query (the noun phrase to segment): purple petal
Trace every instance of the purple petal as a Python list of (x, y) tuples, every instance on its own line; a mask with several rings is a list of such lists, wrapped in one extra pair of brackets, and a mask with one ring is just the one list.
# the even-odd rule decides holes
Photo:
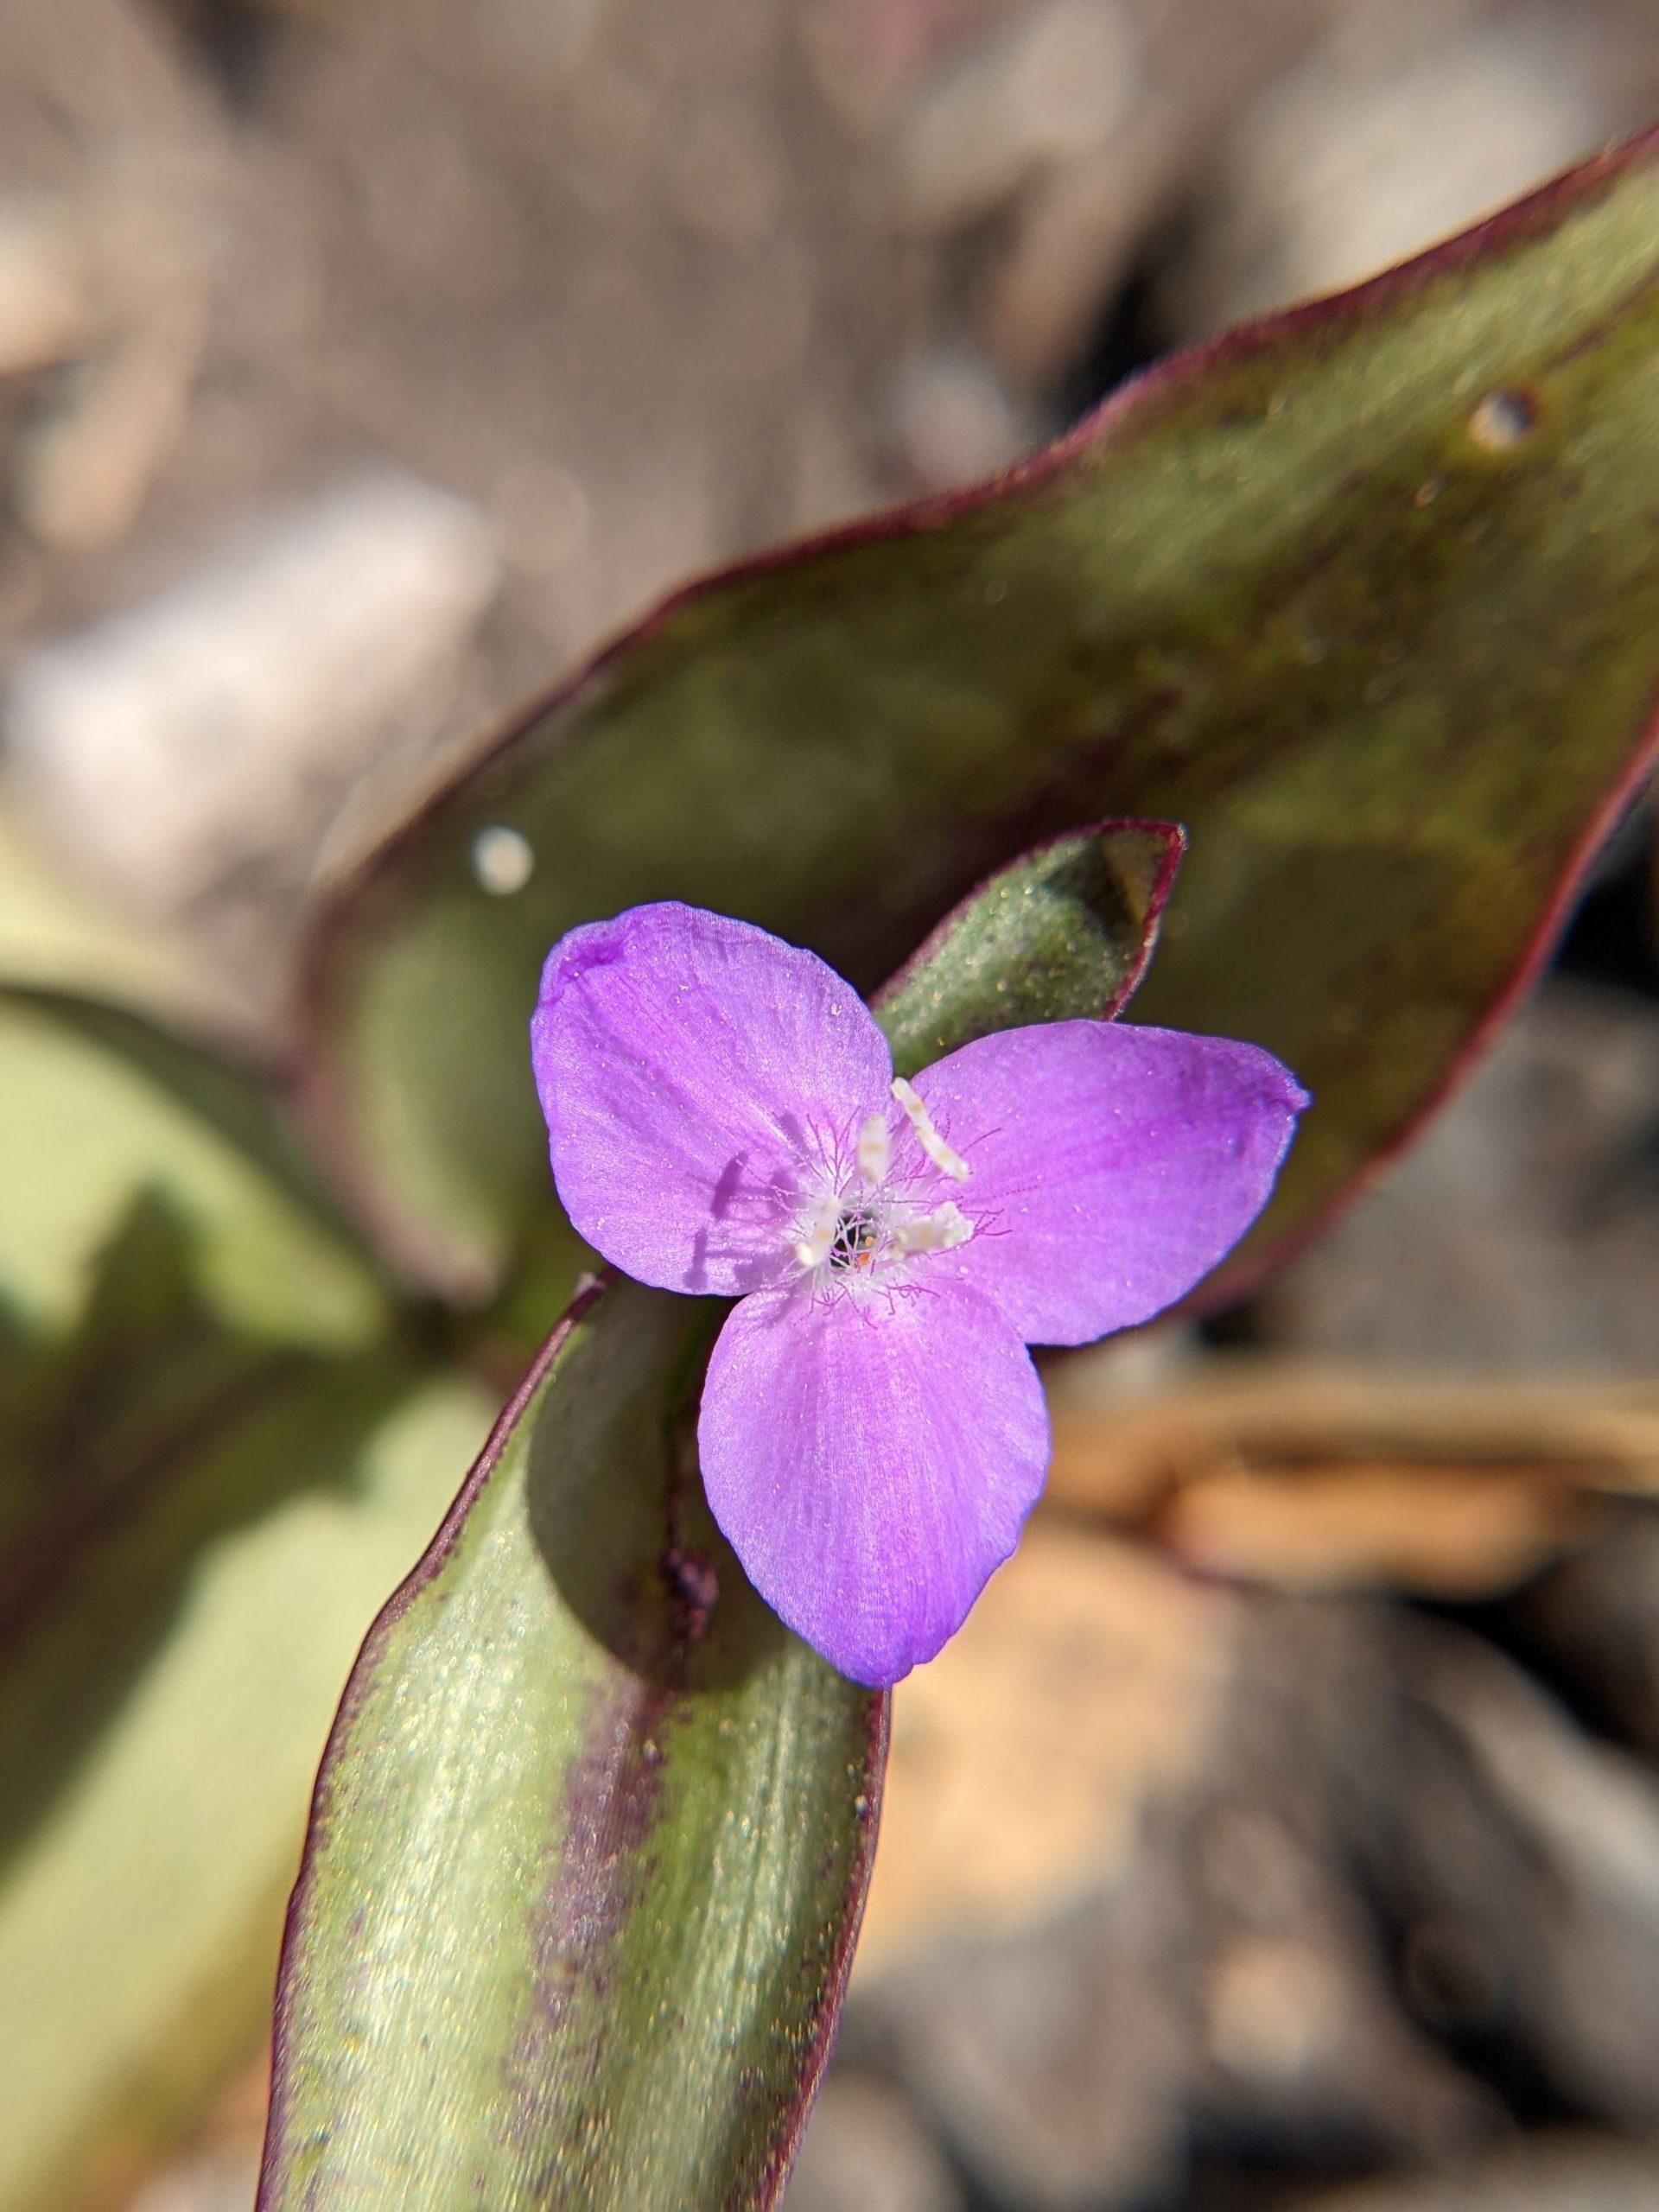
[(786, 1622), (843, 1673), (872, 1687), (887, 1686), (935, 1654), (961, 1624), (989, 1575), (1011, 1554), (1046, 1471), (1050, 1440), (1043, 1394), (1028, 1354), (994, 1305), (950, 1282), (882, 1293), (796, 1291), (748, 1298), (729, 1316), (711, 1357), (702, 1402), (698, 1443), (709, 1504), (756, 1587)]
[(747, 925), (675, 903), (659, 903), (569, 933), (549, 955), (532, 1027), (532, 1058), (559, 1195), (576, 1230), (610, 1262), (643, 1281), (673, 1290), (738, 1295), (792, 1274), (791, 1227), (825, 1160), (848, 1154), (861, 1119), (884, 1099), (892, 1073), (887, 1043), (856, 993), (818, 958)]
[(1026, 1342), (1077, 1344), (1147, 1319), (1182, 1297), (1228, 1253), (1265, 1205), (1306, 1095), (1274, 1057), (1251, 1044), (1119, 1023), (1075, 1021), (1007, 1032), (971, 1043), (918, 1075), (915, 1084), (944, 1137), (969, 1160), (970, 1179), (951, 1192), (976, 1229), (971, 1242), (928, 1261), (993, 1299)]

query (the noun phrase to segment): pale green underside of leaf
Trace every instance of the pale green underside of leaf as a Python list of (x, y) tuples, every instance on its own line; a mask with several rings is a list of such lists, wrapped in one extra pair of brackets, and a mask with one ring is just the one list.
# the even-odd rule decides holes
[(255, 1148), (279, 1152), (283, 1138), (261, 1092), (209, 1058), (117, 1011), (51, 995), (0, 994), (0, 1157), (6, 1164), (4, 1202), (0, 1207), (0, 1302), (26, 1324), (61, 1329), (80, 1311), (95, 1254), (140, 1192), (164, 1198), (192, 1233), (206, 1296), (228, 1325), (263, 1339), (334, 1348), (369, 1341), (386, 1325), (386, 1306), (372, 1270), (305, 1189), (306, 1172), (295, 1160), (284, 1182)]
[[(364, 1410), (385, 1387), (302, 1390), (220, 1439), (199, 1465), (171, 1468), (168, 1489), (218, 1487), (224, 1525), (186, 1560), (153, 1637), (78, 1764), (0, 1862), (0, 2205), (7, 2212), (48, 2212), (79, 2201), (82, 2176), (112, 2148), (155, 2151), (196, 2108), (202, 2093), (254, 2049), (274, 1970), (282, 1909), (302, 1841), (305, 1800), (340, 1686), (368, 1617), (425, 1535), (488, 1416), (475, 1389), (457, 1382), (430, 1384), (360, 1440)], [(88, 1681), (85, 1649), (113, 1599), (132, 1603), (158, 1534), (152, 1526), (86, 1574), (65, 1614), (9, 1662), (0, 1700), (0, 1796), (35, 1792), (35, 1766), (20, 1769), (18, 1734), (30, 1708), (75, 1727), (74, 1689)], [(275, 1501), (238, 1522), (237, 1501), (274, 1491)]]
[(102, 999), (149, 1010), (158, 1017), (202, 1018), (217, 1010), (218, 994), (183, 936), (161, 925), (137, 922), (118, 899), (106, 901), (83, 880), (60, 874), (49, 857), (19, 829), (0, 793), (0, 973), (11, 983), (95, 993)]
[[(891, 531), (879, 527), (715, 584), (673, 605), (449, 793), (356, 887), (317, 945), (319, 1111), (372, 1209), (401, 1230), (406, 1257), (448, 1281), (476, 1285), (502, 1268), (544, 1192), (544, 1151), (521, 1040), (538, 961), (565, 927), (641, 899), (672, 895), (747, 916), (814, 944), (868, 984), (975, 879), (1038, 836), (1111, 813), (1185, 820), (1193, 846), (1141, 1016), (1257, 1039), (1284, 1057), (1316, 1095), (1268, 1232), (1303, 1227), (1413, 1121), (1529, 954), (1612, 789), (1630, 772), (1650, 710), (1659, 638), (1659, 185), (1650, 144), (1583, 177), (1490, 239), (1153, 376), (1069, 456), (979, 503)], [(537, 868), (516, 897), (490, 898), (473, 874), (473, 839), (496, 823), (527, 837)], [(1484, 396), (1513, 387), (1529, 394), (1516, 442), (1497, 443)]]
[(8, 1171), (0, 1223), (0, 2212), (53, 2212), (159, 2143), (257, 2042), (305, 1796), (340, 1683), (372, 1610), (429, 1530), (488, 1413), (467, 1384), (426, 1385), (386, 1335), (392, 1318), (372, 1265), (359, 1256), (285, 1141), (267, 1096), (247, 1077), (121, 1014), (78, 1000), (21, 993), (0, 996), (0, 1152)]

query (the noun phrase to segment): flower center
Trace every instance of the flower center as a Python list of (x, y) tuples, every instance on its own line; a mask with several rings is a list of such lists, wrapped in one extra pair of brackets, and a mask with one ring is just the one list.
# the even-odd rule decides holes
[(883, 1236), (883, 1222), (874, 1205), (860, 1200), (842, 1209), (836, 1219), (826, 1263), (833, 1274), (845, 1274), (871, 1264)]
[[(891, 1185), (892, 1144), (887, 1116), (876, 1112), (863, 1122), (855, 1147), (856, 1182), (850, 1189), (838, 1185), (823, 1192), (814, 1214), (800, 1226), (791, 1249), (802, 1269), (813, 1274), (822, 1269), (845, 1281), (869, 1281), (894, 1262), (919, 1254), (957, 1248), (973, 1236), (974, 1224), (952, 1201), (925, 1210), (922, 1200)], [(923, 1101), (909, 1084), (900, 1077), (893, 1083), (892, 1094), (909, 1121), (924, 1154), (936, 1170), (959, 1182), (969, 1179), (969, 1166), (939, 1135)]]

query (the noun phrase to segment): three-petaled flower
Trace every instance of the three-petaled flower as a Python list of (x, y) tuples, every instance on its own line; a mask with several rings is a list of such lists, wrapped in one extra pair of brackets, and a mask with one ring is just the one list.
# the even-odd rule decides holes
[(663, 1289), (739, 1299), (713, 1348), (700, 1405), (698, 1449), (711, 1510), (756, 1586), (789, 1624), (845, 1674), (872, 1687), (891, 1683), (940, 1649), (1015, 1542), (1046, 1473), (1050, 1440), (1043, 1393), (1027, 1344), (1077, 1344), (1148, 1319), (1181, 1297), (1228, 1252), (1263, 1205), (1306, 1096), (1278, 1060), (1253, 1045), (1115, 1022), (1070, 1020), (990, 1034), (896, 1082), (884, 1034), (852, 988), (817, 957), (737, 920), (667, 902), (571, 931), (549, 955), (532, 1029), (533, 1059), (559, 1194), (576, 1230), (620, 1270)]

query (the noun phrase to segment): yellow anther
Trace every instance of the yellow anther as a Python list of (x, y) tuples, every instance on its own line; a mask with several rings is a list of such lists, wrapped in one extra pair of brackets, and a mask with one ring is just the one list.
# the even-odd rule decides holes
[(955, 1180), (966, 1181), (971, 1173), (969, 1165), (942, 1137), (936, 1128), (923, 1101), (908, 1081), (901, 1077), (893, 1079), (891, 1093), (907, 1116), (925, 1155), (943, 1173)]

